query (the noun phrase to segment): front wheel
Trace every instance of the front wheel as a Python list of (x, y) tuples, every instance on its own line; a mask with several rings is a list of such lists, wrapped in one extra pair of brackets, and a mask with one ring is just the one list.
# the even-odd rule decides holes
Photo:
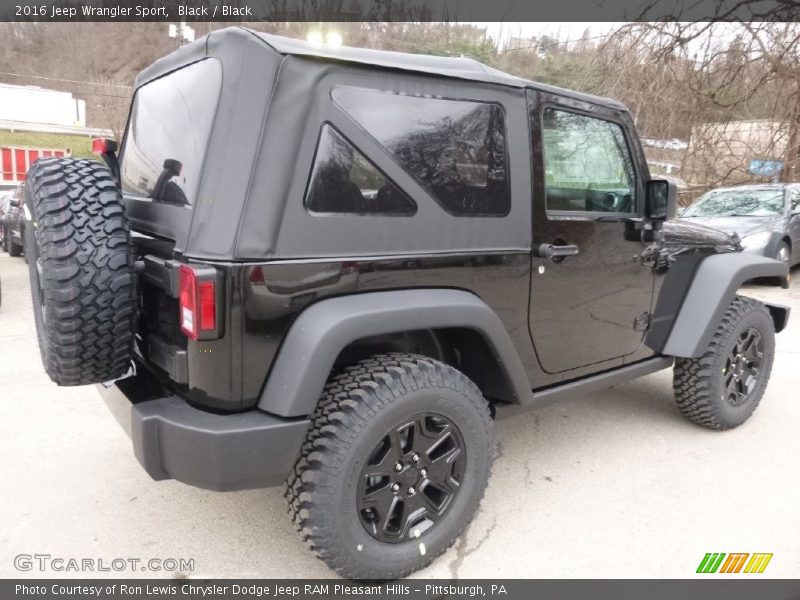
[[(776, 258), (787, 265), (787, 267), (791, 268), (791, 249), (788, 243), (781, 241)], [(791, 273), (789, 272), (786, 276), (779, 278), (779, 284), (783, 289), (787, 289), (790, 287), (791, 279)]]
[(774, 323), (768, 310), (762, 303), (750, 298), (736, 296), (723, 317), (704, 354), (698, 358), (678, 358), (675, 363), (673, 384), (676, 401), (683, 414), (696, 423), (713, 429), (722, 430), (734, 428), (746, 421), (756, 409), (764, 393), (770, 376), (774, 355)]
[(493, 425), (486, 400), (472, 381), (450, 366), (420, 355), (388, 354), (365, 359), (332, 378), (325, 387), (295, 470), (288, 480), (286, 494), (290, 515), (306, 542), (329, 567), (342, 576), (355, 579), (400, 578), (427, 565), (454, 543), (476, 512), (489, 477), (493, 450)]

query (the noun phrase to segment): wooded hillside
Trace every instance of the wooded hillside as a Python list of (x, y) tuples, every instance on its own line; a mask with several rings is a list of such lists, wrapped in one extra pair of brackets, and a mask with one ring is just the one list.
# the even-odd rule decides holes
[[(684, 141), (677, 153), (679, 176), (692, 172), (693, 183), (706, 186), (752, 178), (746, 171), (746, 158), (776, 159), (784, 161), (783, 180), (797, 180), (800, 118), (800, 27), (797, 23), (715, 24), (648, 23), (628, 24), (611, 33), (593, 35), (588, 32), (577, 39), (556, 39), (545, 36), (505, 41), (502, 48), (479, 27), (469, 24), (417, 23), (251, 23), (246, 26), (302, 39), (313, 29), (337, 30), (346, 45), (410, 52), (473, 57), (489, 65), (532, 80), (616, 98), (629, 106), (643, 138)], [(0, 58), (0, 82), (65, 90), (86, 101), (88, 126), (111, 128), (118, 136), (124, 127), (136, 73), (177, 46), (176, 40), (168, 37), (166, 23), (1, 23), (0, 34), (4, 50)], [(724, 170), (714, 153), (732, 152), (725, 138), (733, 121), (763, 121), (768, 123), (757, 144), (745, 140), (742, 161), (726, 162)], [(226, 24), (194, 23), (197, 38)]]

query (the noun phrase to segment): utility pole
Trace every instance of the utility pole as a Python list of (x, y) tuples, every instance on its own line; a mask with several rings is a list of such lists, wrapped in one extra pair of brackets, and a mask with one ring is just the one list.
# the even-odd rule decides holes
[(169, 24), (168, 34), (170, 38), (177, 39), (179, 47), (184, 45), (186, 43), (192, 43), (195, 39), (195, 30), (182, 21), (179, 25)]

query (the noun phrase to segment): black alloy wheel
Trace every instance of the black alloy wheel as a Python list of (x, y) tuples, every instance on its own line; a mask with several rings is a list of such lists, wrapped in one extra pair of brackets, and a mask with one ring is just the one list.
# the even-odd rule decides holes
[(764, 354), (764, 343), (761, 333), (756, 329), (751, 327), (740, 334), (734, 344), (731, 350), (723, 372), (724, 393), (726, 401), (733, 406), (739, 406), (746, 402), (756, 388)]
[(445, 513), (458, 492), (463, 480), (466, 457), (466, 450), (461, 433), (452, 421), (441, 415), (429, 413), (412, 416), (386, 432), (369, 456), (360, 477), (357, 507), (362, 525), (371, 536), (382, 542), (397, 543), (418, 537), (437, 522)]

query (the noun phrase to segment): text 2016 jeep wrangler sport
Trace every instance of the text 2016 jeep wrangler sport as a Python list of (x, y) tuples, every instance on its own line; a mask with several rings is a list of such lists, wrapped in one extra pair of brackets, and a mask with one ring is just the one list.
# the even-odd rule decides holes
[(774, 356), (774, 334), (786, 325), (789, 310), (735, 295), (744, 280), (786, 275), (784, 263), (742, 252), (738, 240), (710, 228), (665, 222), (675, 206), (675, 190), (665, 181), (651, 180), (629, 113), (617, 102), (520, 80), (467, 59), (420, 56), (348, 48), (316, 49), (301, 42), (234, 28), (212, 33), (156, 62), (139, 75), (129, 121), (117, 158), (113, 142), (98, 143), (106, 164), (70, 158), (40, 160), (26, 183), (26, 240), (39, 342), (46, 371), (58, 385), (101, 383), (109, 404), (130, 433), (136, 458), (155, 480), (171, 478), (212, 490), (237, 490), (285, 483), (290, 515), (307, 544), (339, 575), (356, 578), (401, 577), (431, 562), (459, 537), (480, 503), (493, 461), (493, 417), (673, 367), (677, 405), (692, 421), (714, 429), (735, 428), (751, 415), (765, 391)]

